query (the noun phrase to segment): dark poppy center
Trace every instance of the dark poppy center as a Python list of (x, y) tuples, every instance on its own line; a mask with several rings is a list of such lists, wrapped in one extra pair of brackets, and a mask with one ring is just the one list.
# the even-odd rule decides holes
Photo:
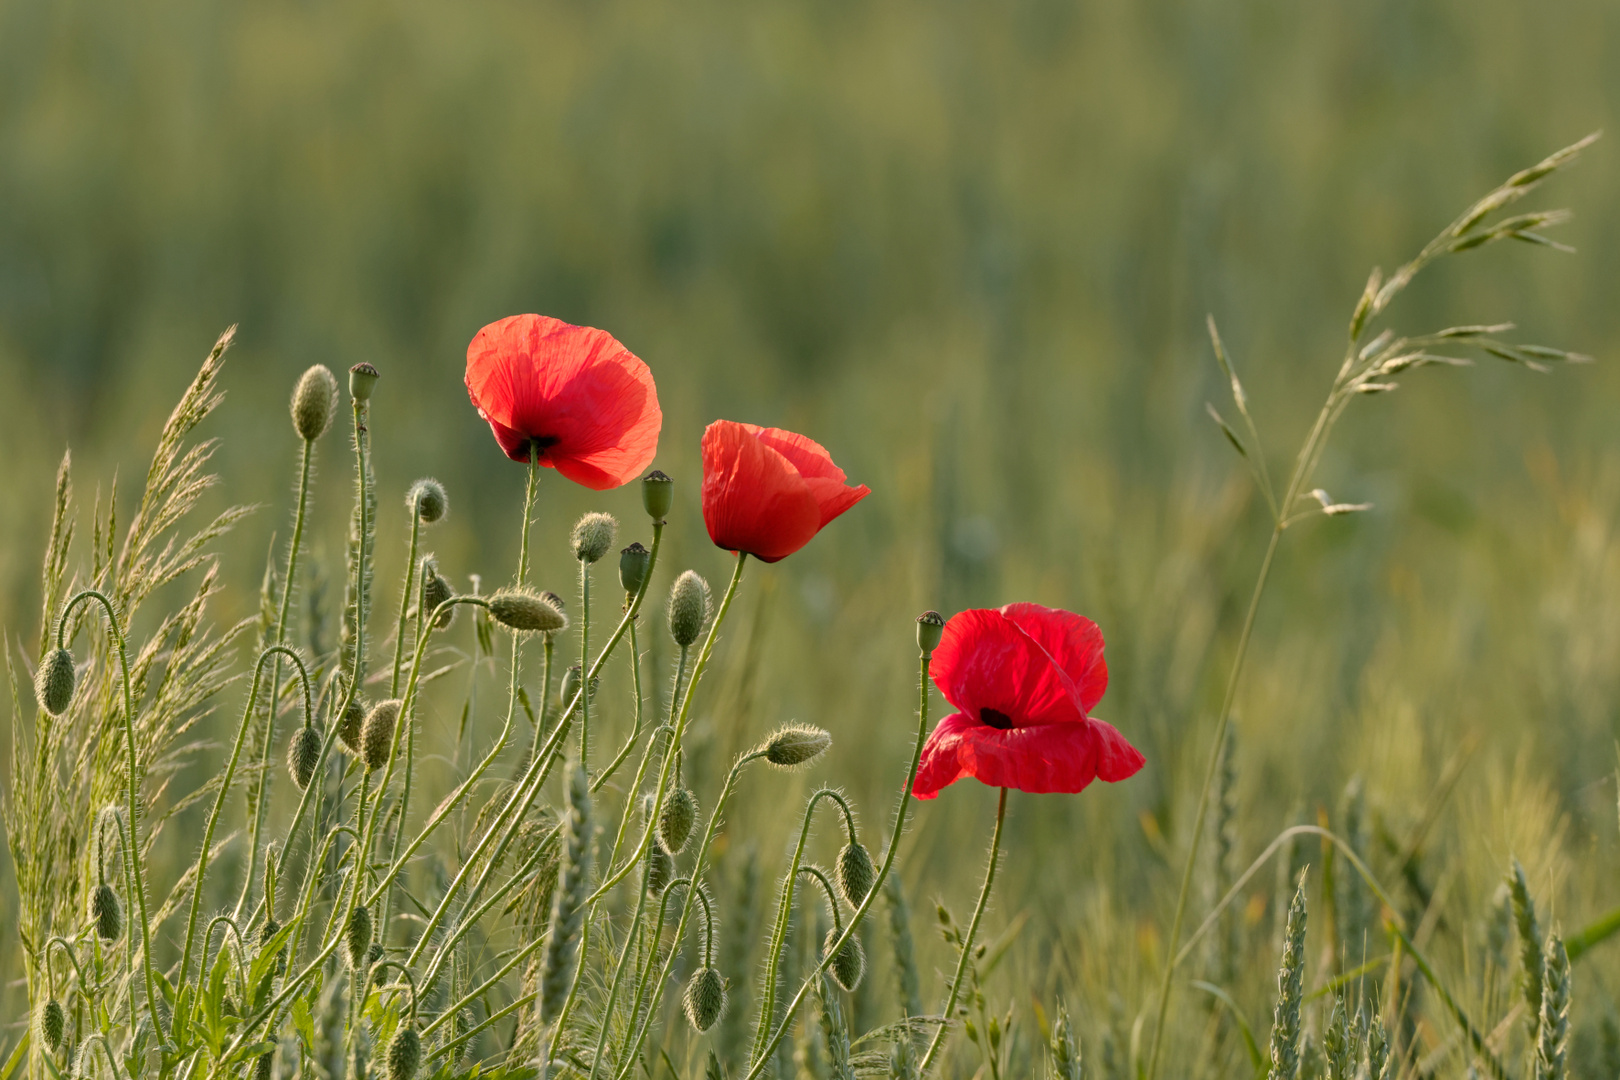
[(989, 708), (983, 708), (980, 712), (980, 719), (983, 724), (1001, 730), (1011, 729), (1013, 725), (1012, 718), (997, 710)]
[(532, 436), (530, 439), (531, 453), (535, 455), (543, 454), (550, 448), (559, 442), (561, 438), (554, 436)]

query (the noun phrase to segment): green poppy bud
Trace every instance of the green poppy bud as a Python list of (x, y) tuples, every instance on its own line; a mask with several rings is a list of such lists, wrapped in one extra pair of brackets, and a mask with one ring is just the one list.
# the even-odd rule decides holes
[(680, 854), (691, 833), (697, 812), (697, 800), (690, 790), (682, 786), (669, 791), (659, 816), (657, 831), (658, 841), (670, 855)]
[(568, 619), (559, 608), (549, 602), (541, 595), (520, 587), (499, 590), (490, 596), (488, 603), (491, 616), (500, 624), (516, 632), (557, 633), (567, 628)]
[(421, 1061), (421, 1042), (420, 1037), (414, 1026), (408, 1025), (401, 1028), (391, 1040), (387, 1054), (387, 1070), (388, 1080), (413, 1080)]
[[(424, 618), (433, 617), (440, 605), (454, 598), (454, 592), (449, 582), (438, 573), (436, 562), (431, 556), (423, 560), (423, 580), (421, 590), (421, 604)], [(458, 607), (453, 606), (448, 608), (434, 620), (433, 625), (436, 629), (446, 629), (453, 621)]]
[[(561, 684), (561, 700), (565, 707), (574, 701), (579, 692), (582, 678), (582, 670), (579, 664), (570, 666), (564, 673)], [(591, 680), (590, 691), (590, 700), (594, 701), (595, 695), (599, 687), (599, 676)]]
[(123, 914), (120, 900), (109, 884), (101, 883), (92, 891), (90, 913), (98, 935), (103, 942), (113, 942), (121, 937), (123, 926)]
[(789, 768), (809, 762), (824, 753), (831, 746), (831, 736), (825, 730), (808, 725), (791, 725), (781, 729), (772, 735), (765, 745), (764, 756), (771, 764)]
[(391, 753), (403, 702), (396, 698), (377, 703), (367, 715), (362, 730), (362, 757), (366, 767), (371, 772), (386, 766)]
[[(858, 935), (852, 934), (834, 956), (829, 970), (840, 987), (852, 993), (864, 976), (866, 960)], [(840, 934), (839, 930), (829, 930), (823, 941), (823, 957), (830, 950)]]
[(639, 592), (650, 568), (651, 554), (641, 543), (635, 542), (621, 551), (620, 568), (620, 576), (621, 584), (627, 595), (634, 596)]
[(614, 516), (604, 513), (595, 512), (584, 515), (576, 524), (571, 535), (571, 545), (576, 558), (585, 563), (594, 564), (607, 554), (616, 536), (618, 524)]
[(273, 1080), (274, 1049), (262, 1054), (256, 1059), (254, 1069), (254, 1080)]
[(716, 969), (703, 966), (692, 975), (683, 994), (683, 1007), (689, 1021), (698, 1032), (705, 1032), (717, 1022), (726, 1005), (726, 992), (724, 981)]
[(407, 495), (407, 509), (417, 517), (422, 524), (434, 524), (446, 516), (448, 509), (447, 494), (441, 482), (431, 478), (422, 478), (412, 484)]
[(314, 728), (306, 726), (299, 729), (293, 736), (288, 748), (288, 764), (291, 775), (297, 787), (301, 790), (306, 789), (311, 781), (320, 757), (322, 742), (320, 735)]
[(653, 843), (649, 848), (647, 857), (648, 861), (647, 883), (649, 894), (653, 896), (660, 896), (673, 878), (674, 866), (672, 857), (659, 843)]
[(694, 571), (688, 570), (679, 575), (672, 587), (668, 605), (668, 623), (671, 635), (679, 647), (688, 647), (695, 643), (709, 617), (711, 604), (710, 590), (706, 581)]
[(644, 477), (642, 483), (642, 492), (644, 508), (655, 523), (664, 521), (672, 506), (673, 494), (673, 479), (660, 470), (653, 470)]
[(351, 397), (358, 401), (365, 401), (369, 399), (380, 376), (377, 368), (368, 362), (360, 362), (349, 369), (349, 385)]
[(384, 959), (386, 951), (383, 945), (379, 942), (374, 941), (366, 951), (366, 968), (368, 972)]
[(291, 403), (291, 414), (296, 432), (305, 442), (313, 442), (326, 432), (329, 427), (335, 410), (338, 388), (335, 377), (325, 365), (316, 364), (305, 371), (296, 384)]
[(917, 643), (923, 656), (929, 656), (938, 645), (942, 636), (945, 620), (937, 611), (928, 610), (917, 617)]
[(65, 1028), (65, 1016), (61, 1004), (53, 998), (44, 1002), (36, 1014), (36, 1030), (38, 1039), (48, 1052), (54, 1053), (60, 1048)]
[(340, 721), (338, 733), (341, 741), (347, 750), (352, 754), (359, 755), (361, 747), (361, 734), (368, 707), (360, 697), (356, 696), (345, 708)]
[(372, 918), (368, 907), (356, 904), (346, 924), (344, 939), (345, 952), (353, 969), (364, 970), (370, 966), (366, 963), (368, 951), (372, 943)]
[(76, 674), (72, 656), (66, 649), (58, 648), (49, 652), (37, 669), (35, 681), (36, 696), (41, 707), (50, 715), (58, 717), (65, 713), (71, 703), (76, 683)]
[(863, 844), (855, 842), (844, 846), (839, 853), (835, 869), (835, 880), (839, 893), (852, 908), (857, 908), (864, 901), (871, 890), (876, 878), (876, 870), (870, 854)]

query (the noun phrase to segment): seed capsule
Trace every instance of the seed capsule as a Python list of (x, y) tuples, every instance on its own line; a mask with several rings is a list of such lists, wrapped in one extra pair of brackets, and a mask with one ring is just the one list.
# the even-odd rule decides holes
[(313, 442), (326, 432), (334, 414), (338, 390), (336, 379), (326, 365), (316, 364), (305, 371), (296, 385), (291, 402), (291, 414), (296, 432), (305, 442)]
[(36, 1015), (36, 1027), (39, 1040), (49, 1052), (54, 1052), (60, 1048), (65, 1027), (65, 1015), (61, 1004), (53, 998), (44, 1002)]
[(659, 844), (672, 856), (681, 853), (691, 833), (697, 811), (697, 800), (690, 790), (682, 786), (669, 792), (659, 815), (657, 834)]
[(369, 399), (380, 376), (377, 368), (368, 362), (362, 362), (352, 366), (349, 370), (349, 385), (351, 397), (358, 401), (365, 401)]
[(852, 908), (859, 907), (871, 890), (876, 879), (876, 870), (870, 854), (864, 845), (854, 842), (843, 847), (839, 854), (835, 869), (835, 881), (841, 895)]
[(613, 516), (605, 513), (593, 512), (585, 515), (575, 524), (571, 537), (571, 544), (576, 558), (585, 563), (594, 564), (608, 553), (616, 536), (618, 524)]
[(674, 480), (660, 470), (653, 470), (644, 477), (642, 483), (642, 492), (644, 508), (654, 522), (661, 522), (667, 517), (672, 505)]
[(59, 717), (69, 708), (75, 688), (76, 675), (72, 656), (66, 649), (58, 648), (51, 651), (37, 668), (35, 682), (36, 696), (41, 707), (50, 715)]
[(433, 524), (444, 518), (448, 510), (447, 494), (442, 484), (434, 478), (422, 478), (412, 484), (407, 495), (407, 509), (415, 515), (422, 524)]
[(347, 750), (352, 754), (359, 755), (361, 747), (361, 735), (368, 708), (362, 699), (356, 696), (347, 706), (343, 712), (339, 727), (339, 738)]
[(367, 715), (362, 728), (362, 757), (368, 770), (374, 771), (385, 766), (391, 754), (402, 703), (399, 699), (391, 699), (375, 705)]
[[(866, 963), (865, 955), (857, 935), (852, 934), (834, 956), (829, 969), (835, 980), (844, 990), (852, 992), (859, 984), (864, 975)], [(829, 951), (839, 935), (838, 930), (830, 930), (824, 939), (823, 946), (823, 956)]]
[(119, 940), (123, 927), (123, 914), (120, 900), (109, 884), (101, 883), (92, 891), (90, 913), (98, 935), (105, 943)]
[(705, 1032), (717, 1022), (726, 1005), (726, 993), (724, 981), (717, 970), (711, 967), (703, 967), (693, 973), (683, 994), (683, 1008), (692, 1026), (699, 1032)]
[(929, 656), (939, 644), (942, 636), (945, 620), (937, 611), (928, 610), (917, 617), (917, 643), (923, 656)]
[(508, 588), (499, 590), (490, 596), (488, 603), (490, 614), (497, 622), (511, 630), (522, 632), (555, 633), (566, 629), (568, 621), (562, 610), (541, 595), (524, 588)]
[(764, 749), (766, 760), (772, 764), (791, 768), (808, 762), (818, 757), (831, 746), (831, 736), (826, 730), (807, 725), (792, 725), (781, 729), (771, 736)]
[(296, 786), (301, 790), (306, 789), (311, 781), (320, 757), (322, 742), (320, 735), (313, 727), (301, 727), (294, 735), (288, 746), (288, 766)]
[(351, 967), (361, 971), (370, 965), (366, 963), (368, 952), (372, 944), (372, 921), (369, 908), (364, 905), (356, 905), (349, 918), (345, 928), (344, 945)]
[(621, 550), (620, 567), (620, 576), (621, 584), (627, 595), (633, 596), (639, 593), (650, 566), (651, 553), (638, 541)]
[(710, 591), (707, 582), (694, 571), (689, 570), (682, 573), (672, 587), (668, 605), (668, 621), (670, 632), (678, 646), (687, 647), (696, 642), (710, 614)]
[(390, 1042), (387, 1055), (387, 1066), (388, 1080), (413, 1080), (421, 1061), (421, 1044), (420, 1037), (414, 1026), (405, 1026), (398, 1031)]

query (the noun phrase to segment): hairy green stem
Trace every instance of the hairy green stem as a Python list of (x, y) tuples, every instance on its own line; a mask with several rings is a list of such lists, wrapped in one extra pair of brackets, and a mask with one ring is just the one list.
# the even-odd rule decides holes
[(412, 507), (411, 524), (405, 580), (401, 588), (400, 605), (396, 626), (396, 638), (389, 697), (397, 697), (405, 646), (405, 638), (413, 587), (416, 580), (416, 563), (420, 533), (420, 518)]

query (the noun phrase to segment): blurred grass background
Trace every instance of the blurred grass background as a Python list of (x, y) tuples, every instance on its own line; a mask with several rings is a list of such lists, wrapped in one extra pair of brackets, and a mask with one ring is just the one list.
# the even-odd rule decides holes
[[(513, 565), (524, 469), (501, 457), (460, 386), (465, 343), (488, 320), (527, 310), (608, 328), (653, 367), (666, 415), (658, 464), (682, 485), (665, 567), (726, 577), (698, 519), (698, 434), (720, 416), (805, 430), (875, 494), (798, 556), (749, 573), (731, 653), (750, 645), (758, 667), (711, 683), (708, 734), (724, 751), (791, 717), (823, 724), (839, 739), (831, 772), (858, 795), (872, 829), (886, 816), (909, 734), (914, 613), (1026, 599), (1087, 612), (1103, 625), (1113, 681), (1102, 709), (1149, 757), (1137, 780), (1075, 798), (1017, 797), (992, 932), (1030, 913), (1003, 996), (1065, 980), (1117, 991), (1128, 1021), (1155, 969), (1225, 668), (1263, 540), (1265, 511), (1202, 405), (1223, 395), (1201, 323), (1218, 319), (1280, 472), (1325, 394), (1367, 269), (1400, 263), (1459, 210), (1510, 172), (1615, 119), (1620, 9), (1599, 0), (1431, 2), (862, 3), (375, 3), (10, 0), (0, 11), (0, 607), (11, 653), (34, 636), (53, 467), (71, 445), (81, 500), (121, 475), (128, 495), (172, 402), (220, 329), (242, 325), (226, 371), (218, 500), (265, 504), (225, 549), (233, 619), (253, 612), (265, 551), (286, 526), (296, 449), (283, 402), (304, 366), (372, 361), (383, 373), (373, 423), (382, 500), (381, 610), (401, 569), (404, 486), (428, 473), (448, 484), (453, 518), (430, 537), (447, 573), (503, 582)], [(1289, 533), (1238, 708), (1244, 855), (1363, 775), (1375, 815), (1403, 836), (1447, 765), (1467, 764), (1429, 842), (1451, 860), (1456, 917), (1475, 918), (1512, 851), (1566, 925), (1620, 901), (1613, 784), (1620, 684), (1620, 452), (1616, 432), (1620, 170), (1608, 140), (1534, 204), (1573, 206), (1575, 257), (1502, 245), (1430, 271), (1391, 314), (1401, 330), (1511, 318), (1525, 337), (1594, 354), (1601, 363), (1544, 377), (1499, 367), (1427, 373), (1351, 411), (1320, 476), (1336, 497), (1378, 504), (1374, 513)], [(920, 810), (905, 874), (921, 917), (935, 895), (970, 906), (995, 795), (965, 784)], [(542, 585), (572, 594), (566, 527), (586, 507), (616, 511), (634, 540), (644, 528), (634, 488), (597, 498), (552, 478), (541, 494)], [(326, 440), (315, 551), (338, 575), (349, 468), (340, 437)]]

